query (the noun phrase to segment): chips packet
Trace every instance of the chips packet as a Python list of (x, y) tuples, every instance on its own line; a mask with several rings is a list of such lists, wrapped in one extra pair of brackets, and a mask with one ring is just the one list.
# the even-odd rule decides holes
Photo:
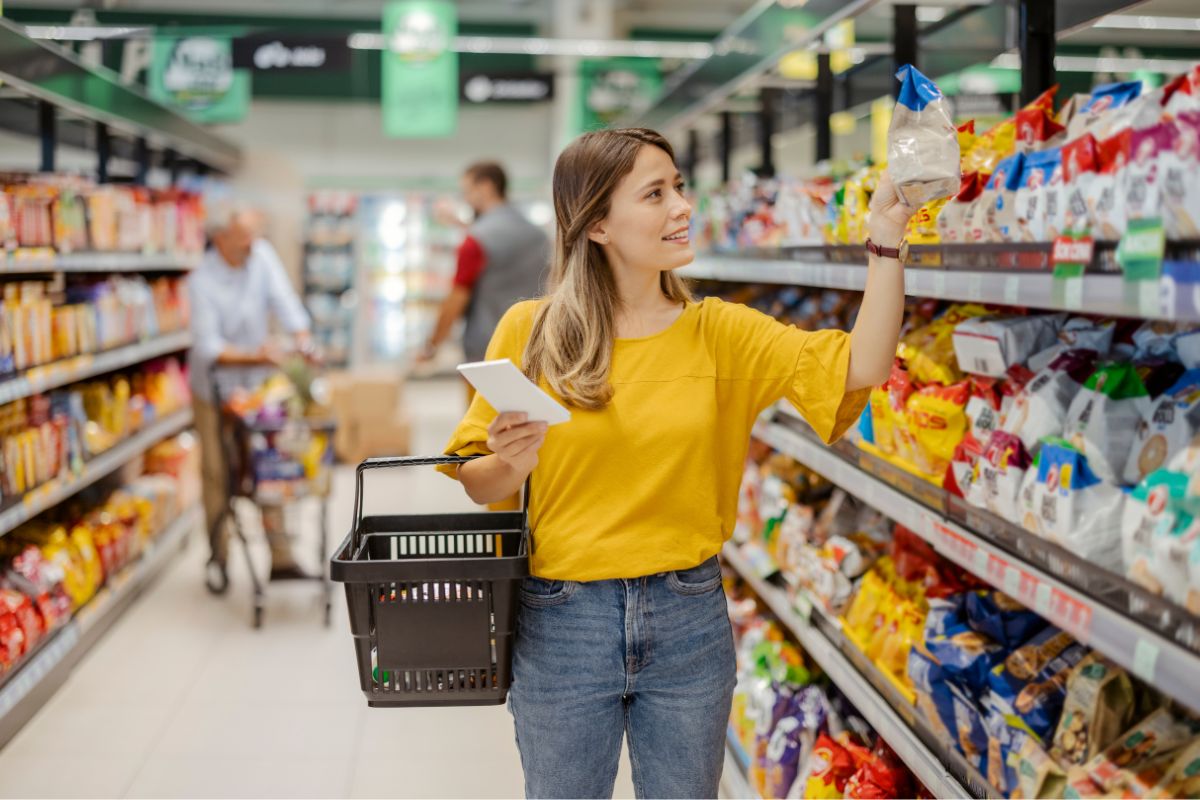
[(1048, 623), (1041, 617), (1000, 591), (990, 589), (967, 592), (965, 605), (967, 621), (971, 628), (1008, 649), (1015, 649), (1046, 627)]
[(960, 243), (966, 240), (967, 216), (972, 204), (979, 196), (987, 183), (990, 173), (971, 172), (963, 174), (958, 194), (944, 205), (936, 219), (936, 227), (940, 241), (944, 243)]
[(1136, 437), (1139, 422), (1153, 407), (1151, 397), (1136, 366), (1128, 362), (1108, 362), (1097, 369), (1072, 401), (1065, 420), (1063, 436), (1087, 458), (1089, 467), (1101, 480), (1119, 484)]
[(1094, 371), (1097, 355), (1095, 351), (1084, 349), (1064, 351), (1035, 376), (1015, 398), (1011, 409), (1004, 419), (1003, 430), (1018, 436), (1031, 454), (1035, 454), (1040, 442), (1046, 436), (1061, 436), (1068, 412), (1075, 398)]
[(841, 800), (844, 796), (847, 783), (856, 770), (854, 760), (846, 747), (822, 731), (817, 738), (805, 769), (797, 780), (797, 785), (803, 787), (798, 796), (812, 800)]
[(968, 383), (962, 382), (948, 386), (930, 384), (909, 396), (906, 408), (909, 431), (915, 442), (914, 465), (927, 475), (940, 477), (944, 475), (957, 447), (968, 429), (965, 409), (969, 393)]
[(1124, 483), (1136, 484), (1162, 466), (1191, 442), (1200, 430), (1200, 369), (1192, 369), (1185, 372), (1170, 389), (1156, 399), (1138, 423), (1132, 448), (1122, 476)]
[(901, 85), (888, 133), (888, 169), (898, 196), (905, 205), (915, 208), (940, 198), (951, 196), (957, 191), (960, 181), (960, 156), (958, 134), (952, 120), (949, 106), (938, 87), (912, 65), (905, 65), (895, 74)]
[(1049, 625), (1013, 651), (992, 669), (988, 677), (988, 687), (1004, 709), (1018, 718), (1039, 743), (1048, 743), (1058, 723), (1066, 692), (1066, 682), (1071, 670), (1083, 659), (1088, 651), (1068, 634)]
[(1067, 319), (1064, 314), (1014, 316), (988, 315), (965, 320), (955, 327), (952, 340), (959, 369), (965, 373), (1002, 378), (1015, 365), (1025, 362), (1030, 356), (1051, 346), (1057, 341), (1057, 333)]
[(1168, 708), (1160, 708), (1143, 720), (1124, 732), (1106, 749), (1086, 764), (1086, 769), (1089, 777), (1105, 792), (1127, 787), (1138, 771), (1144, 769), (1157, 760), (1189, 744), (1200, 730), (1195, 720), (1175, 716)]
[[(1061, 178), (1061, 148), (1052, 148), (1047, 150), (1027, 154), (1023, 163), (1021, 176), (1013, 200), (1016, 223), (1013, 240), (1029, 242), (1050, 241), (1051, 219), (1050, 199), (1052, 182), (1056, 170)], [(1059, 187), (1055, 187), (1053, 204), (1055, 214), (1059, 206)]]
[(1000, 162), (992, 173), (984, 189), (973, 205), (973, 210), (967, 219), (969, 242), (1004, 242), (1012, 240), (1016, 219), (1013, 201), (1022, 173), (1025, 155), (1018, 153)]
[(1065, 766), (1084, 765), (1107, 747), (1132, 723), (1136, 705), (1133, 684), (1128, 673), (1098, 653), (1092, 652), (1077, 664), (1068, 679), (1066, 699), (1050, 752), (1057, 762)]
[(1099, 162), (1096, 140), (1089, 133), (1065, 143), (1061, 153), (1063, 176), (1063, 192), (1065, 196), (1062, 212), (1062, 233), (1081, 233), (1091, 230), (1095, 224), (1093, 187), (1098, 176)]
[(1092, 212), (1093, 234), (1097, 240), (1118, 240), (1124, 232), (1128, 214), (1128, 208), (1123, 189), (1124, 173), (1131, 156), (1133, 133), (1132, 129), (1126, 129), (1109, 138), (1097, 141), (1097, 156), (1098, 170), (1090, 191), (1095, 199)]
[(1131, 157), (1122, 175), (1120, 192), (1123, 196), (1126, 209), (1126, 220), (1136, 219), (1162, 218), (1164, 212), (1163, 201), (1163, 186), (1165, 175), (1162, 156), (1171, 150), (1176, 127), (1173, 123), (1161, 123), (1148, 128), (1133, 131), (1130, 144)]
[(1080, 106), (1069, 122), (1067, 128), (1067, 140), (1074, 140), (1087, 133), (1091, 133), (1096, 129), (1103, 129), (1103, 120), (1106, 114), (1131, 102), (1139, 96), (1142, 88), (1140, 81), (1107, 84), (1094, 88), (1088, 100)]
[(1121, 518), (1125, 495), (1119, 487), (1100, 480), (1090, 468), (1088, 460), (1065, 440), (1047, 439), (1039, 450), (1037, 475), (1033, 490), (1032, 507), (1037, 519), (1031, 530), (1071, 551), (1096, 565), (1118, 572), (1122, 571)]
[(1200, 238), (1200, 113), (1181, 113), (1171, 124), (1174, 129), (1171, 138), (1171, 148), (1160, 153), (1159, 164), (1163, 174), (1162, 186), (1164, 215), (1164, 228), (1168, 240)]

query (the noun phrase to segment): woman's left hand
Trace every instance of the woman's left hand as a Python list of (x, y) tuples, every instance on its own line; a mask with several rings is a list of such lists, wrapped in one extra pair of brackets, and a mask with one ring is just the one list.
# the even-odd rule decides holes
[(867, 224), (868, 235), (872, 242), (884, 247), (897, 247), (904, 236), (908, 221), (917, 209), (906, 206), (900, 199), (888, 173), (885, 168), (880, 177), (875, 191), (870, 202)]

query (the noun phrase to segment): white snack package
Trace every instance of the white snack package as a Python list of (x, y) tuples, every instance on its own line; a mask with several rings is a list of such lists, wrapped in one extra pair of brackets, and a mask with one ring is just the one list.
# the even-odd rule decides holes
[(911, 65), (905, 65), (895, 75), (902, 84), (888, 132), (888, 170), (898, 195), (903, 203), (912, 208), (917, 208), (933, 200), (958, 194), (960, 186), (960, 153), (957, 130), (953, 122), (947, 102), (935, 84)]
[(1025, 362), (1030, 356), (1051, 346), (1057, 341), (1057, 335), (1066, 318), (1064, 314), (1012, 317), (991, 316), (968, 319), (956, 326), (952, 338), (959, 367), (963, 372), (992, 377), (1003, 377), (1011, 366)]
[(1030, 453), (1034, 453), (1042, 437), (1062, 435), (1069, 407), (1094, 370), (1097, 353), (1087, 350), (1070, 350), (1061, 354), (1035, 376), (1017, 396), (1005, 419), (1003, 429), (1019, 437)]
[(1111, 362), (1099, 367), (1071, 403), (1064, 426), (1063, 437), (1085, 456), (1091, 469), (1101, 480), (1114, 484), (1120, 483), (1129, 454), (1133, 447), (1139, 422), (1152, 408), (1153, 403), (1133, 363)]
[(1042, 447), (1039, 454), (1033, 493), (1033, 509), (1039, 534), (1100, 567), (1121, 572), (1123, 567), (1122, 537), (1122, 516), (1125, 494), (1119, 487), (1103, 481), (1089, 468), (1089, 460), (1064, 442), (1054, 440)]
[(1184, 373), (1172, 387), (1154, 401), (1151, 407), (1138, 423), (1134, 441), (1123, 475), (1124, 482), (1131, 485), (1139, 483), (1151, 473), (1163, 467), (1187, 446), (1200, 431), (1200, 369), (1193, 369)]

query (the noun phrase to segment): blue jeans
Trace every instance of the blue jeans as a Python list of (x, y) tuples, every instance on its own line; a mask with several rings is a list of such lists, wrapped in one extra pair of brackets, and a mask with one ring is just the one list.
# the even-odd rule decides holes
[(627, 735), (635, 790), (638, 797), (716, 797), (722, 769), (724, 742), (735, 681), (734, 643), (716, 558), (692, 569), (640, 578), (578, 583), (531, 578), (524, 582), (513, 662), (513, 681), (509, 697), (529, 798), (604, 798), (612, 795), (623, 738)]

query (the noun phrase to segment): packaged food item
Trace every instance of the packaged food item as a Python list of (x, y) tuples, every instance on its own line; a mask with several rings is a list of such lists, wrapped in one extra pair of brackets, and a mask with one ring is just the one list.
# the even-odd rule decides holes
[(1124, 193), (1124, 172), (1130, 159), (1133, 134), (1132, 130), (1126, 129), (1109, 138), (1097, 141), (1097, 173), (1089, 189), (1095, 201), (1092, 209), (1093, 235), (1099, 240), (1118, 240), (1124, 232), (1128, 216), (1127, 198)]
[(1057, 343), (1029, 357), (1026, 366), (1034, 373), (1040, 372), (1065, 351), (1075, 349), (1090, 350), (1102, 357), (1111, 350), (1116, 324), (1111, 320), (1098, 322), (1087, 318), (1078, 317), (1070, 319), (1058, 330)]
[(1184, 373), (1173, 386), (1155, 400), (1137, 425), (1134, 442), (1122, 476), (1124, 482), (1131, 485), (1136, 484), (1152, 472), (1162, 466), (1189, 443), (1200, 430), (1200, 370), (1192, 369)]
[(1197, 724), (1194, 720), (1178, 717), (1166, 708), (1160, 708), (1119, 736), (1115, 742), (1086, 764), (1086, 769), (1089, 777), (1104, 791), (1118, 790), (1127, 786), (1138, 772), (1162, 757), (1187, 745), (1198, 732)]
[(1163, 187), (1165, 172), (1162, 165), (1163, 155), (1171, 150), (1176, 126), (1171, 123), (1161, 123), (1151, 127), (1133, 131), (1130, 146), (1131, 158), (1121, 177), (1122, 184), (1119, 191), (1124, 198), (1126, 209), (1126, 220), (1162, 218), (1164, 212), (1163, 201)]
[(959, 369), (954, 354), (953, 334), (957, 326), (965, 320), (988, 314), (985, 307), (975, 304), (956, 304), (947, 308), (943, 314), (926, 325), (914, 330), (902, 338), (898, 347), (898, 355), (905, 364), (912, 378), (919, 383), (939, 383), (945, 385), (957, 383), (963, 379), (963, 374)]
[(1162, 185), (1165, 233), (1169, 240), (1200, 238), (1200, 116), (1195, 113), (1182, 113), (1172, 123), (1171, 147), (1160, 153), (1159, 164), (1163, 174)]
[(1200, 797), (1200, 740), (1196, 740), (1177, 751), (1162, 777), (1147, 796), (1155, 798), (1185, 798)]
[(989, 176), (995, 169), (998, 163), (1012, 154), (1015, 146), (1016, 127), (1015, 118), (1008, 118), (998, 123), (977, 137), (970, 149), (963, 155), (962, 170), (966, 173), (976, 172)]
[(1088, 460), (1065, 440), (1047, 439), (1040, 449), (1032, 499), (1032, 513), (1036, 518), (1031, 522), (1027, 516), (1021, 520), (1026, 528), (1056, 543), (1099, 566), (1120, 572), (1122, 567), (1121, 517), (1125, 495), (1119, 487), (1103, 481), (1090, 469)]
[(1096, 225), (1094, 212), (1095, 196), (1093, 186), (1096, 182), (1099, 166), (1096, 140), (1089, 133), (1077, 138), (1072, 137), (1063, 147), (1061, 154), (1064, 199), (1062, 212), (1063, 222), (1062, 233), (1082, 233), (1090, 230)]
[(989, 315), (965, 320), (955, 327), (952, 339), (959, 369), (967, 373), (1002, 378), (1012, 366), (1024, 362), (1033, 354), (1052, 346), (1057, 340), (1057, 334), (1066, 319), (1065, 314), (1014, 316)]
[(1127, 672), (1093, 651), (1077, 664), (1067, 681), (1067, 693), (1062, 714), (1053, 742), (1050, 754), (1063, 766), (1084, 765), (1107, 747), (1131, 724), (1136, 705), (1133, 684)]
[(971, 628), (998, 643), (1006, 649), (1015, 649), (1048, 625), (1044, 619), (1000, 591), (988, 589), (966, 593), (965, 604), (967, 620)]
[[(1160, 468), (1149, 474), (1129, 493), (1123, 510), (1122, 527), (1123, 558), (1128, 578), (1156, 594), (1164, 594), (1167, 583), (1183, 587), (1183, 595), (1189, 583), (1187, 558), (1189, 542), (1183, 539), (1178, 523), (1177, 513), (1188, 493), (1189, 475)], [(1160, 559), (1167, 562), (1160, 565), (1159, 551), (1164, 548), (1176, 558)], [(1158, 542), (1161, 535), (1178, 541), (1170, 548), (1167, 542)]]
[(936, 227), (939, 240), (943, 243), (960, 243), (967, 240), (966, 233), (966, 217), (972, 203), (981, 193), (987, 182), (989, 175), (977, 172), (963, 173), (958, 194), (947, 202), (936, 218)]
[(964, 624), (949, 628), (943, 633), (931, 634), (927, 626), (924, 649), (939, 667), (944, 679), (961, 687), (971, 696), (977, 696), (988, 686), (988, 675), (1003, 652), (999, 645)]
[(1153, 410), (1151, 398), (1137, 367), (1129, 362), (1110, 362), (1099, 366), (1072, 401), (1065, 420), (1063, 437), (1086, 456), (1093, 472), (1103, 480), (1118, 484), (1125, 471), (1125, 464), (1134, 445), (1139, 421)]
[(895, 75), (902, 83), (889, 129), (888, 140), (888, 169), (900, 200), (910, 207), (918, 207), (939, 198), (951, 196), (957, 191), (960, 181), (960, 155), (957, 131), (952, 121), (948, 104), (935, 84), (911, 65), (905, 65)]
[(1005, 431), (995, 431), (989, 439), (981, 457), (977, 462), (972, 482), (972, 493), (966, 497), (972, 504), (985, 508), (1010, 521), (1019, 522), (1021, 518), (1018, 502), (1019, 493), (1032, 464), (1032, 458), (1020, 438)]
[(1142, 88), (1140, 80), (1131, 82), (1107, 84), (1094, 88), (1087, 102), (1083, 104), (1069, 121), (1067, 131), (1067, 140), (1074, 140), (1092, 131), (1099, 125), (1106, 114), (1131, 102), (1139, 96)]
[(1017, 394), (1003, 424), (1003, 430), (1018, 436), (1030, 453), (1035, 453), (1041, 439), (1048, 436), (1058, 436), (1062, 433), (1069, 409), (1077, 395), (1094, 372), (1097, 353), (1091, 350), (1068, 350), (1056, 357), (1027, 384), (1024, 390)]
[(883, 740), (879, 738), (874, 747), (869, 748), (848, 742), (847, 747), (858, 767), (847, 783), (844, 796), (849, 800), (879, 800), (914, 796), (912, 778), (906, 766)]
[(1051, 187), (1056, 171), (1061, 185), (1061, 148), (1053, 148), (1048, 150), (1027, 154), (1023, 163), (1022, 172), (1013, 201), (1013, 207), (1016, 223), (1013, 240), (1030, 242), (1051, 240), (1050, 231), (1062, 227), (1057, 222), (1053, 224), (1059, 205), (1058, 187)]
[(839, 800), (844, 797), (847, 783), (856, 770), (853, 758), (847, 748), (823, 731), (817, 738), (805, 771), (799, 780), (804, 789), (800, 797), (821, 800)]
[(1024, 153), (1018, 153), (999, 162), (990, 176), (983, 190), (973, 203), (966, 220), (968, 242), (1001, 242), (1010, 241), (1010, 227), (1015, 226), (1016, 218), (1013, 206), (1014, 195), (1021, 177), (1025, 157)]
[(811, 756), (817, 737), (825, 726), (830, 712), (828, 701), (823, 690), (816, 686), (807, 686), (800, 690), (793, 698), (786, 713), (774, 727), (767, 749), (768, 764), (765, 775), (764, 797), (786, 798), (795, 783), (798, 770)]
[(963, 382), (947, 386), (932, 383), (912, 394), (908, 401), (906, 410), (909, 430), (915, 441), (915, 465), (926, 474), (940, 479), (945, 473), (954, 454), (955, 449), (966, 433), (967, 425), (965, 409), (969, 393), (969, 385)]
[(988, 687), (1005, 709), (1019, 718), (1040, 743), (1049, 741), (1058, 723), (1066, 693), (1066, 682), (1071, 670), (1083, 659), (1087, 651), (1068, 634), (1049, 625), (1012, 652), (1000, 663), (993, 668), (988, 678)]
[(1011, 796), (1022, 798), (1048, 799), (1062, 797), (1068, 779), (1061, 767), (1045, 750), (1034, 737), (1027, 736), (1023, 738), (1014, 758), (1017, 765), (1014, 771), (1017, 777), (1017, 786)]
[(1019, 110), (1015, 116), (1016, 136), (1015, 143), (1017, 150), (1030, 153), (1047, 149), (1064, 138), (1066, 128), (1054, 120), (1053, 103), (1059, 87), (1054, 85), (1028, 106)]

